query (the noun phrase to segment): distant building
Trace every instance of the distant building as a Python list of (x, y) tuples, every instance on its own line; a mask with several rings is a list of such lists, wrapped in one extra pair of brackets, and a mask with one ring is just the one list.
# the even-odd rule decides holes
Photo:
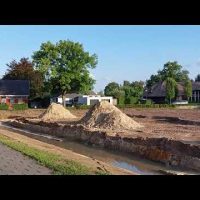
[[(155, 103), (164, 103), (166, 99), (166, 88), (164, 82), (161, 82), (154, 84), (152, 87), (144, 92), (143, 97), (145, 99), (150, 99)], [(192, 82), (192, 96), (190, 99), (191, 102), (200, 102), (200, 82)], [(187, 100), (187, 98), (185, 95), (184, 90), (184, 86), (182, 82), (179, 82), (178, 85), (178, 91), (177, 98), (173, 100)]]
[[(113, 104), (113, 97), (109, 97), (103, 96), (97, 94), (92, 91), (90, 93), (86, 95), (78, 94), (76, 93), (66, 94), (65, 102), (67, 106), (76, 105), (93, 105), (98, 102), (103, 101), (107, 101)], [(51, 101), (54, 102), (62, 104), (63, 103), (62, 96), (63, 95), (57, 95), (53, 97), (52, 96)]]
[(2, 104), (4, 103), (9, 105), (11, 104), (15, 104), (28, 103), (28, 98), (30, 94), (29, 81), (27, 80), (0, 80), (0, 103)]

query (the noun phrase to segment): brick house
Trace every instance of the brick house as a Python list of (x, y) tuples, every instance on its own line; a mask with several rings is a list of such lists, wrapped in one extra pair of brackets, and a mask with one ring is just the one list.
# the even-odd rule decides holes
[(29, 81), (27, 80), (0, 80), (0, 104), (4, 104), (4, 103), (8, 105), (17, 104), (28, 103), (28, 98), (30, 94), (30, 90)]

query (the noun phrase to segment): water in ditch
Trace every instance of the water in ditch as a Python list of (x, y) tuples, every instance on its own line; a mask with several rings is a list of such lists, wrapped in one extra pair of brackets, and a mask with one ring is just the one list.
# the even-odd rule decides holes
[[(108, 164), (132, 171), (135, 173), (143, 175), (155, 175), (166, 174), (163, 172), (170, 171), (179, 171), (180, 173), (180, 170), (175, 170), (169, 167), (167, 167), (162, 164), (155, 162), (150, 161), (142, 158), (125, 153), (120, 152), (112, 150), (106, 150), (102, 148), (84, 144), (79, 142), (72, 141), (68, 139), (62, 139), (43, 134), (39, 133), (35, 133), (28, 131), (27, 131), (1, 124), (0, 128), (6, 130), (12, 131), (17, 133), (22, 134), (41, 141), (58, 146), (89, 157), (108, 163)], [(189, 171), (183, 173), (192, 173), (193, 175), (193, 172), (187, 172)]]

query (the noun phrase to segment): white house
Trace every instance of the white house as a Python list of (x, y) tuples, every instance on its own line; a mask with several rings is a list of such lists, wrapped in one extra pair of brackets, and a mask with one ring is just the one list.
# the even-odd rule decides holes
[(98, 102), (105, 101), (107, 101), (111, 103), (112, 105), (113, 103), (113, 97), (107, 97), (109, 96), (103, 97), (99, 95), (79, 95), (79, 96), (74, 98), (74, 100), (75, 104), (84, 105), (93, 105)]
[[(92, 92), (91, 94), (87, 95), (76, 94), (76, 93), (67, 94), (65, 99), (66, 103), (66, 105), (93, 105), (97, 102), (106, 101), (110, 102), (112, 104), (114, 103), (113, 99), (114, 98), (110, 96), (110, 97), (107, 96), (103, 97)], [(63, 103), (61, 94), (60, 96), (55, 96), (51, 98), (51, 102), (54, 102), (62, 104)]]

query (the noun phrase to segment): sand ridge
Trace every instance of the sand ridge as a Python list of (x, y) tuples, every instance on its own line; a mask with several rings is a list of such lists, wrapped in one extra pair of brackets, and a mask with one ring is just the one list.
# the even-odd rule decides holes
[(99, 102), (92, 107), (80, 121), (82, 124), (90, 128), (110, 129), (111, 130), (134, 130), (142, 127), (143, 126), (136, 122), (121, 111), (118, 108), (106, 101), (101, 101), (103, 102)]
[(39, 118), (40, 118), (45, 121), (48, 120), (58, 120), (71, 119), (75, 119), (76, 117), (76, 116), (72, 114), (69, 110), (65, 109), (61, 104), (53, 103), (51, 103), (51, 104), (46, 111), (39, 116)]

